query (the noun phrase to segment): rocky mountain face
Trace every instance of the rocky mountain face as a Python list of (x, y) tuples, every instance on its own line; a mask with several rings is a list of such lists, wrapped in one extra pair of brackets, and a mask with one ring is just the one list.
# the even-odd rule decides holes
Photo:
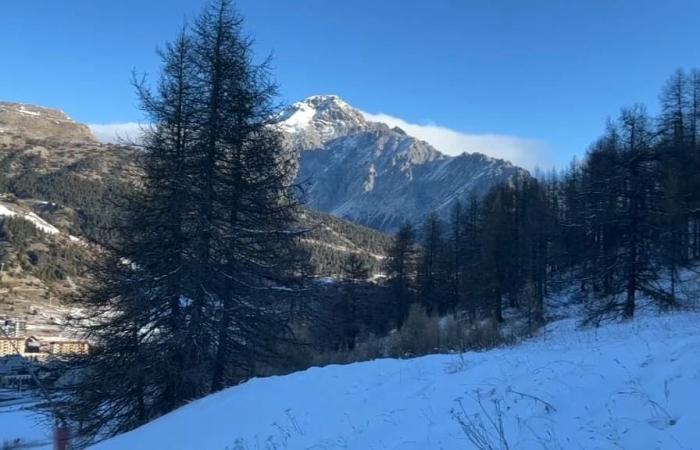
[(16, 146), (29, 140), (35, 140), (59, 142), (86, 143), (97, 143), (87, 126), (73, 121), (62, 111), (24, 104), (0, 102), (0, 146)]
[(493, 185), (527, 175), (526, 171), (507, 162), (476, 153), (466, 153), (453, 157), (442, 154), (428, 143), (407, 135), (403, 130), (378, 123), (367, 121), (361, 113), (336, 96), (313, 96), (292, 105), (277, 117), (277, 122), (292, 148), (300, 154), (299, 181), (306, 183), (308, 204), (312, 207), (384, 231), (394, 231), (406, 220), (419, 221), (432, 211), (436, 211), (446, 218), (455, 200), (465, 199), (471, 194), (482, 195)]

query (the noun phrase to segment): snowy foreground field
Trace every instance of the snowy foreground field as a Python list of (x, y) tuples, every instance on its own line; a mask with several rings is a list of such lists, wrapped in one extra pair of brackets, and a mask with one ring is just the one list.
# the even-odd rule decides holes
[[(490, 443), (496, 449), (700, 449), (700, 314), (678, 314), (641, 318), (629, 324), (614, 324), (595, 329), (576, 331), (573, 319), (552, 323), (542, 335), (514, 347), (462, 355), (438, 355), (406, 360), (382, 360), (348, 365), (314, 368), (287, 376), (253, 380), (191, 404), (141, 428), (94, 447), (101, 450), (178, 449), (475, 449), (464, 430)], [(507, 446), (499, 440), (499, 416)]]
[[(467, 433), (496, 449), (700, 449), (700, 313), (681, 313), (636, 319), (633, 323), (606, 325), (597, 329), (577, 330), (573, 319), (551, 323), (541, 335), (516, 346), (478, 353), (430, 356), (407, 360), (382, 360), (348, 365), (314, 368), (287, 376), (256, 379), (195, 402), (134, 431), (93, 447), (102, 450), (177, 449), (467, 449), (478, 448), (467, 437)], [(45, 436), (41, 429), (31, 427), (33, 419), (26, 413), (0, 414), (0, 443), (19, 432), (38, 438)], [(502, 422), (502, 439), (499, 430), (499, 417)]]
[(25, 448), (38, 449), (51, 448), (51, 431), (45, 422), (44, 418), (38, 415), (30, 409), (36, 402), (36, 398), (15, 393), (16, 392), (0, 390), (0, 449), (5, 450), (3, 446), (14, 443), (18, 440)]

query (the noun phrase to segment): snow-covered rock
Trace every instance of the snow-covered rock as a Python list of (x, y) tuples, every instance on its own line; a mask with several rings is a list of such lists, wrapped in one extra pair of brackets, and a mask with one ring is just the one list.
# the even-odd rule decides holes
[(452, 157), (442, 154), (428, 143), (407, 135), (403, 130), (378, 123), (367, 121), (362, 114), (337, 96), (313, 96), (292, 105), (277, 117), (277, 123), (293, 150), (300, 155), (298, 180), (307, 182), (307, 201), (312, 207), (385, 231), (393, 231), (405, 220), (420, 221), (428, 212), (437, 211), (446, 217), (456, 199), (465, 200), (470, 194), (483, 195), (492, 185), (525, 175), (525, 171), (506, 162), (475, 153)]
[(365, 119), (363, 115), (337, 96), (333, 95), (319, 95), (309, 97), (302, 101), (294, 103), (284, 110), (275, 120), (282, 131), (288, 134), (290, 139), (296, 147), (302, 150), (316, 149), (333, 139), (367, 128), (369, 124)]

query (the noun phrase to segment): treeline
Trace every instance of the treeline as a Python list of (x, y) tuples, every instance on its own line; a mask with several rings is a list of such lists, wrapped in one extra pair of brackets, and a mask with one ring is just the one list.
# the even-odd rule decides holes
[(391, 237), (379, 231), (332, 216), (326, 213), (321, 213), (305, 208), (300, 216), (299, 223), (301, 227), (309, 230), (304, 237), (303, 242), (308, 252), (311, 274), (318, 276), (330, 276), (343, 278), (346, 272), (346, 264), (350, 255), (360, 259), (367, 269), (370, 277), (382, 271), (382, 260), (391, 244)]
[(39, 231), (33, 223), (21, 217), (0, 217), (0, 269), (4, 272), (12, 272), (16, 267), (31, 274), (48, 283), (65, 280), (71, 277), (81, 276), (85, 271), (85, 263), (86, 259), (85, 250), (76, 245), (61, 243), (55, 239), (47, 237), (43, 232)]
[[(85, 164), (107, 164), (106, 157), (117, 155), (123, 159), (130, 155), (132, 165), (137, 155), (135, 150), (115, 146), (108, 150), (95, 151), (92, 160), (84, 159), (77, 163), (49, 171), (45, 170), (48, 163), (30, 153), (31, 148), (18, 148), (0, 154), (0, 192), (10, 193), (21, 199), (37, 199), (48, 202), (34, 207), (35, 212), (52, 224), (63, 223), (68, 232), (107, 247), (112, 246), (119, 233), (116, 227), (123, 212), (118, 206), (118, 199), (126, 199), (134, 188), (134, 183), (122, 174), (102, 174), (98, 177), (99, 169)], [(298, 219), (298, 227), (309, 230), (305, 245), (309, 255), (309, 273), (319, 276), (331, 276), (342, 275), (344, 262), (349, 250), (360, 255), (373, 273), (381, 272), (381, 264), (377, 256), (384, 256), (392, 238), (384, 233), (323, 213), (304, 208)], [(86, 151), (82, 147), (75, 151)]]
[[(130, 184), (115, 177), (91, 177), (88, 173), (80, 174), (75, 167), (70, 166), (46, 172), (41, 169), (44, 162), (37, 158), (26, 155), (21, 148), (0, 154), (0, 192), (9, 192), (20, 198), (40, 199), (68, 207), (75, 211), (75, 220), (70, 221), (70, 234), (87, 237), (90, 241), (110, 245), (117, 235), (113, 225), (118, 219), (119, 212), (114, 203), (114, 198), (123, 198), (130, 189)], [(50, 211), (43, 211), (42, 214), (51, 222)]]
[(640, 293), (666, 307), (678, 306), (677, 284), (679, 272), (700, 258), (700, 71), (683, 72), (679, 70), (669, 80), (661, 92), (659, 117), (651, 117), (641, 105), (623, 109), (617, 119), (608, 121), (605, 132), (591, 147), (582, 162), (574, 160), (567, 170), (518, 179), (493, 188), (485, 197), (456, 204), (449, 220), (443, 221), (433, 214), (417, 227), (407, 223), (397, 234), (390, 252), (387, 271), (397, 304), (397, 323), (404, 320), (412, 303), (422, 304), (428, 312), (439, 314), (461, 310), (472, 318), (491, 317), (502, 322), (504, 308), (511, 307), (526, 311), (530, 324), (534, 326), (544, 321), (544, 295), (563, 284), (576, 286), (578, 293), (586, 298), (590, 320), (612, 317), (633, 318)]

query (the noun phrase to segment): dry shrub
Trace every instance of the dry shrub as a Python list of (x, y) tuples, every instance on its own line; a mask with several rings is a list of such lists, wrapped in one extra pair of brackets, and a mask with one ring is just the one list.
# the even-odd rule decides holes
[(476, 350), (483, 350), (493, 348), (500, 345), (510, 343), (510, 340), (505, 338), (500, 331), (498, 324), (495, 320), (489, 319), (475, 324), (469, 331), (468, 338), (468, 347), (465, 349)]
[(401, 329), (383, 337), (377, 337), (370, 335), (352, 349), (343, 349), (336, 351), (316, 352), (313, 357), (312, 365), (321, 366), (332, 364), (344, 364), (387, 357), (394, 358), (412, 357), (434, 353), (448, 353), (485, 350), (513, 341), (503, 336), (496, 321), (490, 319), (474, 322), (452, 316), (446, 316), (442, 318), (429, 316), (421, 305), (413, 305)]
[(436, 317), (430, 317), (422, 306), (415, 304), (410, 309), (409, 313), (400, 331), (400, 351), (401, 355), (411, 356), (422, 355), (440, 350), (440, 334), (439, 319)]
[(396, 356), (390, 350), (394, 346), (392, 342), (394, 341), (393, 336), (378, 338), (373, 335), (369, 335), (365, 341), (359, 343), (352, 349), (343, 349), (335, 351), (331, 351), (319, 352), (314, 355), (313, 361), (313, 365), (318, 366), (323, 366), (331, 364), (346, 364), (356, 362), (373, 360), (373, 359)]
[(451, 314), (450, 316), (443, 317), (440, 322), (441, 342), (443, 350), (450, 352), (454, 352), (463, 351), (469, 348), (468, 344), (470, 340), (470, 324), (464, 320), (460, 320)]

